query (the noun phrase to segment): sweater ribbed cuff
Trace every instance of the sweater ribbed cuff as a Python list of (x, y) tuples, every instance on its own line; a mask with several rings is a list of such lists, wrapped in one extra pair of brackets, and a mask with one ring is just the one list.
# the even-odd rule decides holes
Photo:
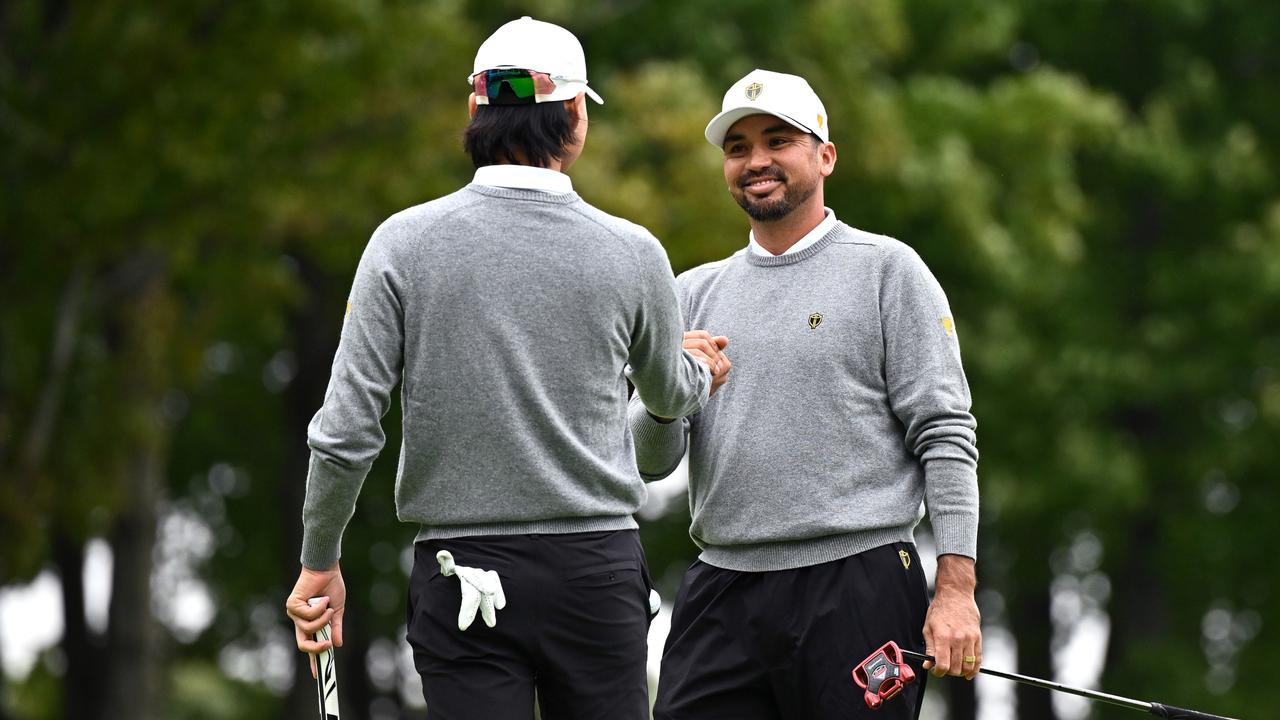
[(642, 478), (647, 481), (659, 480), (668, 476), (679, 464), (684, 454), (685, 444), (685, 435), (688, 421), (682, 418), (666, 423), (660, 423), (652, 417), (642, 403), (634, 402), (629, 409), (631, 429), (635, 445), (637, 468)]
[(976, 559), (978, 524), (978, 495), (976, 471), (973, 461), (967, 458), (935, 458), (925, 463), (928, 518), (932, 527), (938, 554), (956, 554)]
[(304, 529), (301, 557), (301, 564), (312, 570), (326, 570), (331, 568), (339, 561), (341, 554), (341, 543), (344, 528), (339, 529), (323, 527)]
[(937, 515), (931, 513), (929, 519), (935, 538), (938, 555), (953, 554), (965, 556), (977, 560), (977, 532), (978, 522), (976, 514), (952, 513)]

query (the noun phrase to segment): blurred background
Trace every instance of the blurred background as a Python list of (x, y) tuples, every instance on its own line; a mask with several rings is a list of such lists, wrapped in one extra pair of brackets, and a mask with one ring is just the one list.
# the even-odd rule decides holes
[[(905, 240), (923, 256), (950, 295), (980, 426), (982, 517), (979, 574), (988, 666), (1243, 718), (1276, 717), (1280, 697), (1266, 649), (1280, 644), (1280, 589), (1276, 566), (1280, 397), (1280, 4), (1258, 0), (854, 0), (691, 2), (686, 0), (398, 1), (371, 0), (3, 1), (0, 5), (0, 707), (2, 719), (314, 718), (315, 692), (281, 608), (297, 574), (308, 420), (320, 405), (355, 264), (371, 231), (392, 212), (457, 190), (473, 173), (461, 146), (472, 57), (484, 36), (523, 13), (567, 26), (581, 38), (604, 106), (593, 106), (587, 150), (570, 175), (585, 200), (649, 227), (665, 244), (677, 272), (727, 255), (746, 244), (747, 220), (725, 191), (719, 152), (701, 137), (727, 86), (754, 67), (804, 74), (826, 102), (840, 158), (826, 200), (844, 222)], [(388, 449), (367, 480), (342, 557), (350, 594), (340, 666), (344, 716), (388, 720), (426, 715), (404, 642), (404, 594), (414, 528), (396, 523), (392, 500), (399, 407), (387, 416)], [(931, 681), (925, 720), (1077, 720), (1133, 714), (988, 679)], [(694, 555), (680, 475), (655, 488), (641, 522), (653, 572), (668, 600)], [(667, 614), (654, 624), (658, 650)], [(927, 522), (918, 539), (931, 555)]]

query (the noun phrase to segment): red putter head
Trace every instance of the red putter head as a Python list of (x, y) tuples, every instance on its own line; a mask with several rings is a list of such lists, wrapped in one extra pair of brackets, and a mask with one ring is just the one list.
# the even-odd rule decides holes
[(893, 698), (901, 692), (907, 684), (915, 681), (915, 673), (910, 666), (906, 664), (899, 648), (895, 642), (889, 641), (872, 653), (851, 672), (855, 683), (864, 690), (864, 699), (869, 708), (876, 709), (886, 700)]

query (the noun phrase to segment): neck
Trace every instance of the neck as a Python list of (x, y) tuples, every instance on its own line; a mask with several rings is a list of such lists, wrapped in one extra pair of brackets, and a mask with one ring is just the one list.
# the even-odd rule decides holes
[(822, 222), (825, 217), (825, 211), (821, 198), (817, 198), (817, 202), (808, 203), (778, 220), (769, 222), (751, 221), (752, 232), (755, 240), (761, 247), (774, 255), (781, 255)]
[[(517, 162), (500, 162), (494, 164), (501, 165), (533, 166), (523, 154), (517, 153), (515, 160)], [(564, 172), (563, 167), (563, 163), (560, 159), (552, 157), (545, 168), (559, 172)]]

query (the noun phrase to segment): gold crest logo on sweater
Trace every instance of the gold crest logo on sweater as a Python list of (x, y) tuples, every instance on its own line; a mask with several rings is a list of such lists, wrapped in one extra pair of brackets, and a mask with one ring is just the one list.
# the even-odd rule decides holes
[(815, 329), (822, 323), (823, 319), (823, 314), (815, 312), (808, 317), (808, 324), (811, 329)]

